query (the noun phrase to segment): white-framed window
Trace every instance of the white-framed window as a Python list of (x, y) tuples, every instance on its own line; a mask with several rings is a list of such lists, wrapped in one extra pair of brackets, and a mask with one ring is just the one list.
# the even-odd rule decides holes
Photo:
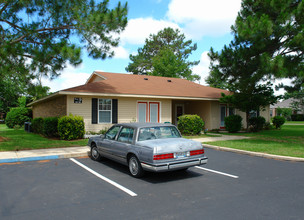
[(99, 99), (98, 102), (98, 122), (101, 123), (112, 123), (112, 99)]
[(138, 101), (137, 104), (137, 121), (140, 122), (156, 122), (156, 123), (160, 122), (160, 102), (152, 102), (142, 101)]

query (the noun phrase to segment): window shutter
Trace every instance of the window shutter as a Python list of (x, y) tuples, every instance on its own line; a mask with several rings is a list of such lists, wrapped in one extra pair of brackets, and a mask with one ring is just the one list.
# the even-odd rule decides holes
[(117, 124), (118, 122), (118, 100), (116, 99), (112, 99), (112, 122), (113, 124)]
[(92, 98), (92, 124), (97, 124), (98, 122), (98, 99), (96, 98)]

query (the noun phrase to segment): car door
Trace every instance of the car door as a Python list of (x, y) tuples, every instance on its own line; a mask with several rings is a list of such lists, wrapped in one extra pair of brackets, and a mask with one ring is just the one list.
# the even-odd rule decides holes
[(132, 148), (133, 141), (134, 135), (134, 128), (124, 127), (120, 130), (120, 131), (117, 138), (117, 142), (116, 140), (114, 144), (113, 142), (113, 149), (115, 152), (115, 156), (117, 156), (117, 159), (121, 161), (123, 163), (127, 163), (127, 157), (126, 159), (127, 153), (128, 153), (130, 148)]
[(111, 157), (112, 159), (114, 152), (115, 154), (115, 150), (113, 145), (116, 141), (117, 136), (121, 127), (122, 126), (114, 126), (110, 128), (105, 135), (104, 139), (103, 139), (99, 145), (100, 147), (100, 151), (107, 157)]

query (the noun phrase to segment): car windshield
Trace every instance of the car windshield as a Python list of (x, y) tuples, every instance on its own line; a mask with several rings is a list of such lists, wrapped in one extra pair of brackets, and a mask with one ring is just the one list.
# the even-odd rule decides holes
[(177, 127), (171, 126), (163, 126), (159, 127), (149, 127), (141, 128), (139, 131), (138, 141), (142, 141), (154, 139), (174, 138), (179, 138), (181, 137), (180, 134), (176, 128)]

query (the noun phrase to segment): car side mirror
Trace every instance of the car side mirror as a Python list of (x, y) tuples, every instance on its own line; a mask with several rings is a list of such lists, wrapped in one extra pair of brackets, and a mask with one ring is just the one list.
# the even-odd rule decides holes
[(105, 137), (104, 133), (103, 135), (102, 133), (100, 136), (101, 139), (104, 139)]

